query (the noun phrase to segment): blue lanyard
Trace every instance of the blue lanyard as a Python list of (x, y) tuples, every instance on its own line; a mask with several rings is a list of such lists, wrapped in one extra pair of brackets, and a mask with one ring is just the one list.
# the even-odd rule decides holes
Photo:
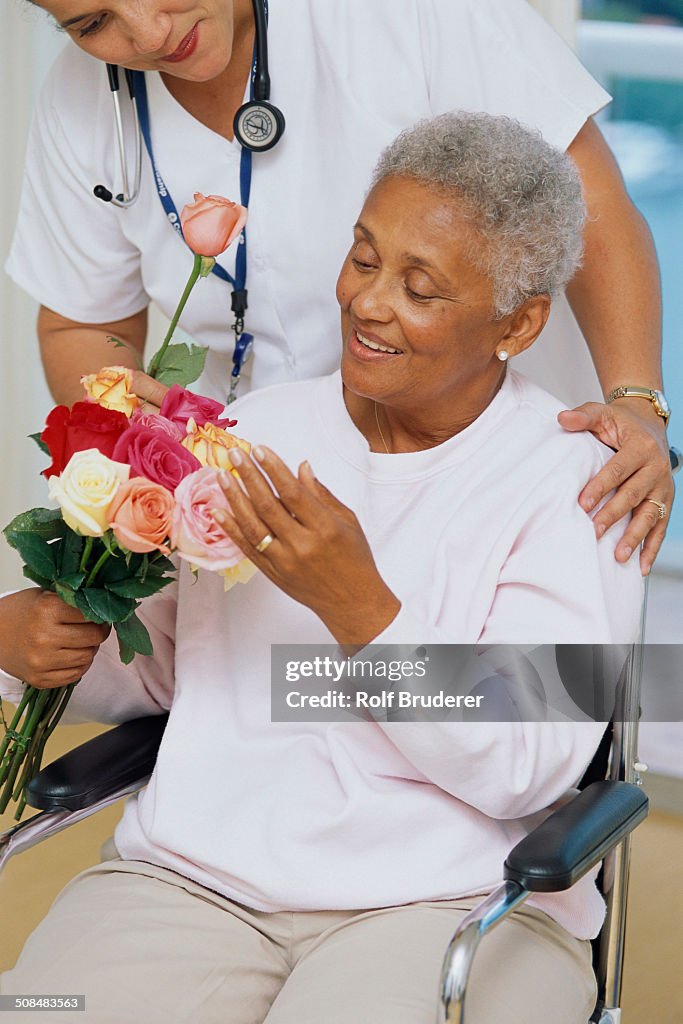
[[(216, 262), (211, 272), (232, 287), (231, 308), (235, 318), (232, 328), (235, 334), (235, 344), (228, 402), (234, 400), (236, 388), (244, 364), (251, 355), (253, 347), (253, 336), (244, 331), (244, 318), (247, 308), (247, 233), (245, 224), (239, 239), (234, 277)], [(140, 129), (153, 171), (157, 193), (169, 223), (183, 237), (180, 219), (176, 206), (155, 161), (152, 144), (148, 101), (144, 72), (133, 71), (135, 101), (137, 105)], [(240, 204), (247, 208), (249, 203), (252, 171), (252, 152), (243, 146), (240, 161)], [(256, 67), (256, 53), (254, 52), (250, 88), (250, 99), (254, 100), (254, 86)]]

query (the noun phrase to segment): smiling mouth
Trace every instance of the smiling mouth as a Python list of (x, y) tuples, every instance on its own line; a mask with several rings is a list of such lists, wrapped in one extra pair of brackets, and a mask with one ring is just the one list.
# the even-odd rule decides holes
[(165, 62), (176, 62), (181, 61), (192, 54), (196, 46), (198, 33), (198, 22), (193, 27), (181, 41), (176, 49), (171, 53), (162, 58)]
[(361, 334), (358, 330), (354, 330), (355, 336), (359, 343), (370, 350), (382, 352), (390, 354), (402, 354), (400, 350), (379, 344), (375, 341), (368, 338)]

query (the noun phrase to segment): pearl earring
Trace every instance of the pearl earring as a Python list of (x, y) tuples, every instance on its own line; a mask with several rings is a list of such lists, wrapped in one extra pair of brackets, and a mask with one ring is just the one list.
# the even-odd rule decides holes
[(497, 352), (498, 359), (502, 362), (506, 362), (509, 357), (509, 353), (505, 350), (501, 350)]

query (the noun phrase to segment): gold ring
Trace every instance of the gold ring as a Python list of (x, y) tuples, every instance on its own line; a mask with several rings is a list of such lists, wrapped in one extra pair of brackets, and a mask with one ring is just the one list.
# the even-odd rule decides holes
[(666, 505), (654, 499), (648, 499), (650, 498), (644, 500), (651, 503), (656, 505), (658, 509), (658, 519), (663, 520), (666, 516), (667, 512)]
[(273, 536), (268, 532), (259, 543), (255, 546), (255, 550), (260, 553), (264, 552), (274, 540)]

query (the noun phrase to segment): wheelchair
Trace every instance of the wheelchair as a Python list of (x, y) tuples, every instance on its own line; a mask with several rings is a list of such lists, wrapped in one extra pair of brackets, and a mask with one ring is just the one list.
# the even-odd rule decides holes
[[(590, 1022), (597, 1024), (619, 1024), (629, 865), (629, 839), (631, 831), (648, 815), (648, 801), (640, 786), (643, 765), (637, 761), (636, 750), (643, 648), (639, 643), (631, 648), (621, 680), (616, 710), (593, 759), (579, 785), (580, 793), (546, 819), (511, 850), (504, 864), (503, 883), (463, 919), (446, 950), (440, 978), (438, 1024), (464, 1024), (467, 982), (476, 951), (483, 937), (533, 893), (565, 891), (602, 860), (599, 884), (607, 905), (607, 916), (600, 934), (593, 944), (598, 997)], [(135, 719), (103, 733), (45, 767), (30, 784), (28, 803), (40, 813), (0, 834), (0, 870), (10, 857), (144, 787), (152, 773), (168, 716), (162, 715)], [(555, 657), (571, 659), (583, 677), (595, 678), (601, 647), (558, 644)]]

